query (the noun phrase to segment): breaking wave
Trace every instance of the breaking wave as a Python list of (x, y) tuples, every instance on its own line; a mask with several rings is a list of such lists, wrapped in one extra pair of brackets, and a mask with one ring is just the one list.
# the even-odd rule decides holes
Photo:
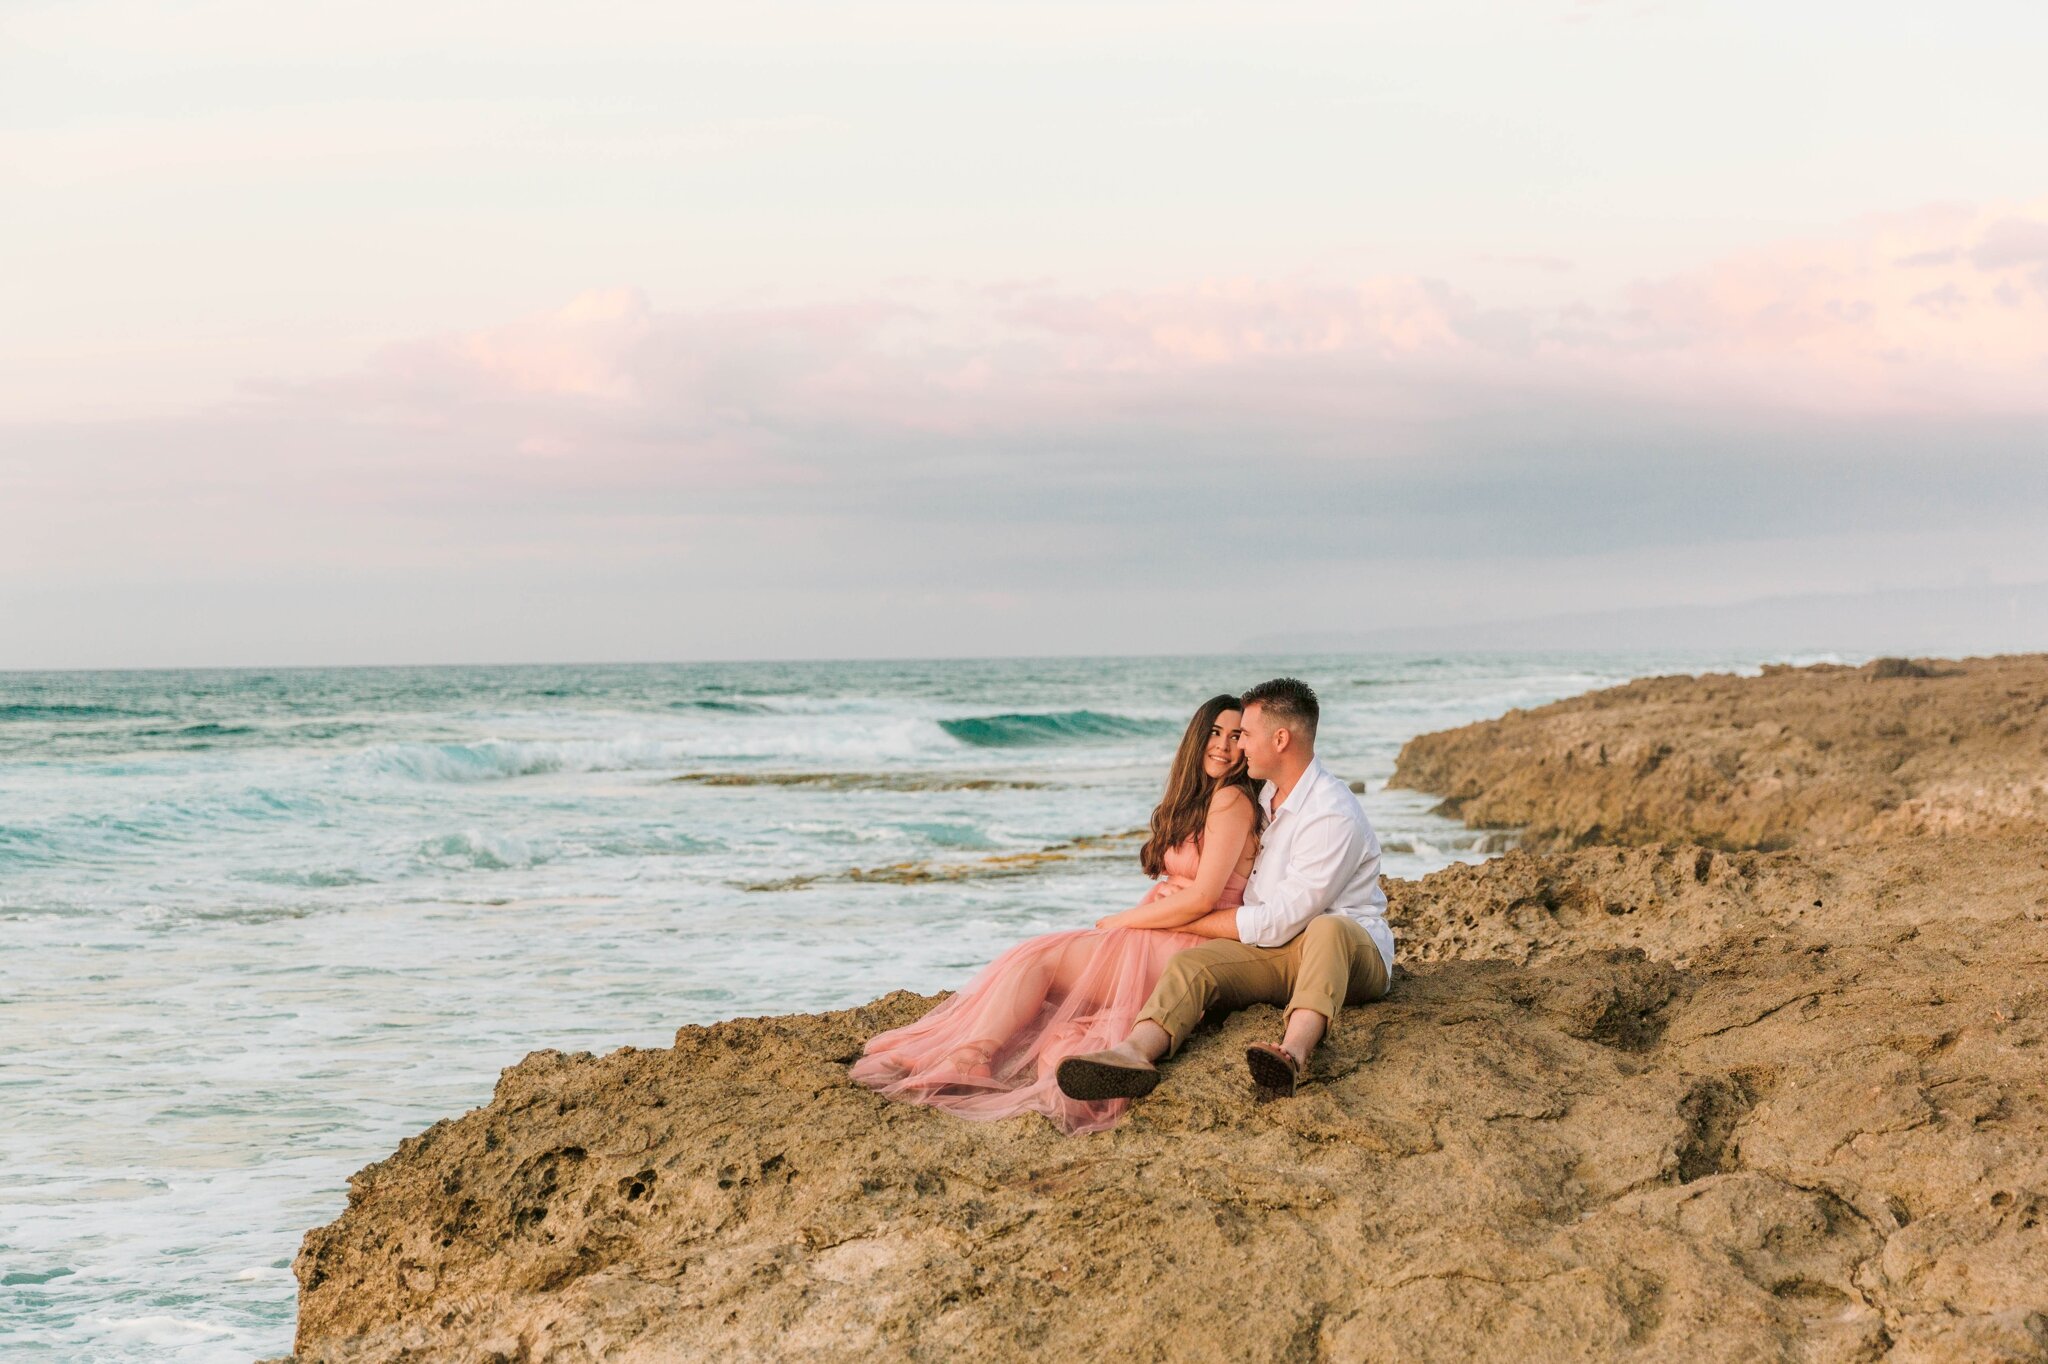
[(665, 768), (686, 760), (691, 751), (684, 745), (646, 740), (518, 741), (493, 739), (470, 743), (398, 743), (369, 746), (347, 761), (360, 771), (432, 782), (481, 782), (548, 773), (623, 771)]
[(972, 747), (1009, 748), (1169, 735), (1177, 729), (1176, 723), (1087, 710), (1061, 712), (1000, 714), (939, 721), (941, 728), (955, 739)]

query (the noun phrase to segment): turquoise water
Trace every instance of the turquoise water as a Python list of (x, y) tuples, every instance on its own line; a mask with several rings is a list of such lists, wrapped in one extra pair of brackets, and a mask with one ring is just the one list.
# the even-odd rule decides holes
[[(1292, 672), (1322, 692), (1324, 761), (1365, 787), (1392, 873), (1408, 876), (1484, 855), (1480, 837), (1427, 813), (1427, 798), (1381, 789), (1405, 738), (1651, 672), (1753, 669), (1755, 657), (1565, 654), (189, 671), (0, 675), (0, 1356), (12, 1360), (246, 1360), (290, 1348), (294, 1284), (287, 1269), (304, 1230), (338, 1215), (348, 1174), (431, 1122), (486, 1101), (497, 1071), (533, 1049), (664, 1045), (680, 1023), (851, 1005), (891, 990), (953, 987), (1008, 943), (1134, 904), (1145, 888), (1130, 844), (1055, 862), (1027, 876), (902, 884), (834, 881), (835, 873), (923, 860), (948, 865), (1143, 824), (1184, 719), (1204, 696)], [(746, 784), (762, 774), (815, 776), (804, 784)]]

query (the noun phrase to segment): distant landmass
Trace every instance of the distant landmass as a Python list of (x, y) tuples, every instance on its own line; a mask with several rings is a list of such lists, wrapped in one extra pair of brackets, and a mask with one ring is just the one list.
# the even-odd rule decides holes
[(1245, 652), (1376, 652), (1421, 650), (1699, 648), (1829, 652), (1963, 655), (2048, 650), (2048, 583), (1773, 597), (1719, 605), (1678, 605), (1563, 614), (1529, 618), (1329, 631), (1278, 632), (1246, 640)]

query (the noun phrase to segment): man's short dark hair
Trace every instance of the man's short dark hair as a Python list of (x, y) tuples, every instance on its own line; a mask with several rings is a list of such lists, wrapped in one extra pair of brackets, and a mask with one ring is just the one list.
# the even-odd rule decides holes
[(1247, 708), (1256, 703), (1280, 726), (1290, 730), (1303, 742), (1313, 745), (1319, 717), (1319, 705), (1315, 692), (1306, 684), (1294, 678), (1277, 678), (1250, 688), (1240, 698), (1241, 707)]

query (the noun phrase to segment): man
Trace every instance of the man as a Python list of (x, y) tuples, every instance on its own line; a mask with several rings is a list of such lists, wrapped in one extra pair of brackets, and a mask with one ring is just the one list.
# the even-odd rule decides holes
[(1127, 1039), (1113, 1049), (1067, 1058), (1057, 1069), (1057, 1083), (1065, 1095), (1084, 1100), (1144, 1096), (1159, 1082), (1156, 1061), (1177, 1051), (1207, 1010), (1262, 1002), (1285, 1006), (1282, 1042), (1256, 1044), (1247, 1050), (1247, 1065), (1261, 1090), (1290, 1096), (1308, 1072), (1310, 1057), (1345, 1005), (1379, 999), (1389, 987), (1395, 945), (1379, 880), (1380, 845), (1358, 801), (1345, 783), (1325, 769), (1313, 752), (1319, 708), (1314, 692), (1301, 681), (1282, 677), (1244, 693), (1242, 749), (1250, 776), (1265, 782), (1259, 799), (1268, 820), (1241, 908), (1215, 911), (1183, 929), (1219, 940), (1174, 955)]

